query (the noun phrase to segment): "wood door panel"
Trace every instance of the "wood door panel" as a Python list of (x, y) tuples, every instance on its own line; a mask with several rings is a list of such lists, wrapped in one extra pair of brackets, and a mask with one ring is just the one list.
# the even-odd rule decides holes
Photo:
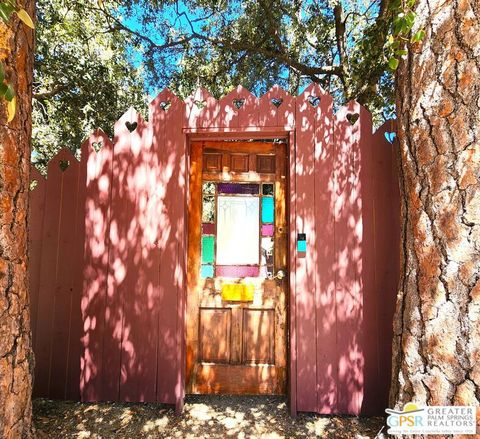
[(275, 311), (272, 309), (252, 309), (244, 308), (243, 313), (243, 363), (246, 364), (254, 363), (259, 364), (274, 364), (275, 360), (274, 355), (274, 344)]
[(194, 382), (191, 387), (191, 392), (198, 394), (210, 393), (217, 394), (252, 394), (284, 394), (286, 387), (286, 368), (267, 365), (209, 365), (201, 364), (196, 367)]
[[(287, 244), (286, 233), (287, 228), (285, 203), (286, 183), (286, 144), (269, 142), (205, 142), (191, 143), (188, 213), (187, 328), (186, 393), (269, 394), (284, 394), (286, 390), (286, 357), (287, 279), (268, 279), (271, 275), (281, 269), (288, 273), (286, 265)], [(219, 209), (219, 197), (236, 196), (245, 198), (258, 197), (261, 208), (258, 212), (258, 221), (243, 221), (241, 231), (254, 233), (253, 227), (258, 227), (259, 265), (221, 265), (219, 239), (230, 239), (228, 234), (218, 232), (219, 216), (217, 211), (211, 224), (202, 224), (202, 190), (211, 192), (215, 198), (215, 209)], [(214, 237), (214, 261), (210, 257), (202, 261), (202, 236)], [(264, 199), (273, 199), (274, 215), (263, 216)], [(237, 283), (244, 285), (249, 294), (227, 294)], [(256, 183), (258, 191), (245, 192), (238, 184)], [(236, 184), (236, 192), (225, 192), (223, 183)], [(269, 239), (274, 241), (274, 254), (267, 245)], [(274, 190), (268, 189), (264, 192), (264, 184), (273, 185)], [(213, 182), (213, 186), (209, 185), (203, 186), (203, 182)]]
[(230, 336), (232, 316), (231, 309), (227, 308), (200, 308), (200, 323), (199, 327), (200, 349), (200, 358), (202, 362), (221, 363), (228, 363), (230, 360), (230, 354), (231, 350), (230, 343)]

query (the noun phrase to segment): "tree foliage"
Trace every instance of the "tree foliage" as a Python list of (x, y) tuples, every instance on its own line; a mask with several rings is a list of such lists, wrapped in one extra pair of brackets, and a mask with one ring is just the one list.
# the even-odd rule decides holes
[[(37, 3), (37, 35), (34, 68), (33, 161), (40, 169), (44, 169), (50, 157), (63, 147), (67, 147), (77, 154), (82, 141), (98, 126), (112, 136), (114, 123), (129, 106), (133, 106), (142, 111), (146, 100), (141, 70), (134, 68), (128, 60), (128, 49), (131, 45), (131, 34), (112, 31), (105, 23), (105, 18), (102, 12), (92, 7), (93, 3), (88, 1), (40, 0)], [(113, 11), (117, 6), (114, 2), (104, 2)]]
[[(141, 110), (144, 105), (144, 97), (168, 86), (181, 97), (186, 97), (198, 86), (203, 86), (219, 98), (240, 83), (260, 96), (277, 83), (296, 95), (310, 81), (318, 82), (334, 96), (338, 105), (355, 98), (372, 112), (377, 123), (393, 114), (393, 73), (400, 57), (405, 55), (404, 44), (407, 39), (415, 17), (411, 9), (416, 0), (243, 0), (107, 0), (39, 0), (38, 5), (37, 53), (35, 61), (33, 145), (37, 164), (44, 164), (53, 153), (65, 145), (74, 151), (93, 128), (102, 127), (110, 135), (115, 121), (131, 104)], [(419, 33), (412, 38), (422, 39)]]
[[(112, 25), (123, 31), (132, 31), (131, 23), (135, 22), (133, 41), (137, 49), (142, 51), (150, 84), (169, 85), (183, 97), (198, 85), (204, 86), (218, 96), (223, 94), (239, 83), (259, 94), (266, 92), (271, 85), (278, 83), (296, 94), (309, 81), (318, 82), (335, 96), (339, 104), (355, 98), (378, 115), (385, 109), (391, 110), (393, 103), (393, 76), (388, 62), (395, 57), (394, 48), (388, 43), (393, 21), (407, 6), (399, 0), (339, 1), (317, 0), (256, 0), (234, 1), (195, 0), (173, 1), (138, 0), (125, 5), (124, 14), (121, 18), (107, 12)], [(155, 28), (154, 34), (148, 31)]]

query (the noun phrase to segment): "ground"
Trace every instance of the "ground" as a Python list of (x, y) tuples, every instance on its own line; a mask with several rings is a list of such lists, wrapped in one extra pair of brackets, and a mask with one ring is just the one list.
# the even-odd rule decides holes
[(286, 438), (297, 437), (346, 438), (350, 439), (375, 438), (384, 425), (384, 417), (335, 417), (310, 414), (301, 414), (295, 419), (290, 417), (285, 398), (268, 396), (250, 397), (215, 396), (189, 396), (186, 400), (184, 415), (176, 417), (171, 407), (159, 404), (123, 403), (83, 403), (38, 399), (34, 400), (34, 419), (39, 438), (167, 438), (223, 438), (227, 436), (238, 438)]

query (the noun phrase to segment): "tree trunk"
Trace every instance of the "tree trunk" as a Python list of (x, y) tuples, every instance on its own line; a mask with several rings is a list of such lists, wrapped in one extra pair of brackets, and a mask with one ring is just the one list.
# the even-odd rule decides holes
[(392, 383), (390, 405), (401, 409), (405, 403), (412, 401), (425, 405), (478, 405), (480, 397), (480, 142), (480, 5), (478, 0), (417, 0), (415, 31), (423, 28), (426, 32), (426, 39), (412, 47), (407, 59), (401, 65), (397, 74), (398, 137), (400, 141), (402, 206), (402, 257), (401, 276), (394, 327)]
[[(33, 357), (31, 341), (27, 267), (27, 217), (30, 157), (33, 42), (33, 31), (19, 21), (15, 14), (8, 25), (0, 21), (0, 58), (5, 63), (7, 80), (13, 84), (17, 97), (17, 114), (12, 122), (6, 123), (5, 101), (0, 99), (0, 438), (33, 438), (31, 407)], [(34, 1), (17, 1), (33, 17)]]

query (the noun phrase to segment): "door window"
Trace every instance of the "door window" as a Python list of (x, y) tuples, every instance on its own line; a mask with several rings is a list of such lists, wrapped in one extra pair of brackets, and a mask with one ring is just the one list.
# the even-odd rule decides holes
[(207, 182), (202, 184), (202, 223), (201, 256), (202, 264), (200, 272), (202, 278), (215, 277), (230, 277), (234, 278), (249, 277), (261, 277), (268, 278), (273, 276), (274, 234), (275, 204), (273, 183), (255, 184), (249, 183)]

